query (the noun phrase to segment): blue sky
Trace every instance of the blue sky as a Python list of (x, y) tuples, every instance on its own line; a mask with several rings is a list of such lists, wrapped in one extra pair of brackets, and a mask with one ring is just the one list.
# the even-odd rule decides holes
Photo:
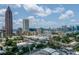
[(21, 4), (23, 5), (18, 4), (14, 4), (10, 5), (11, 4), (5, 5), (7, 4), (1, 4), (0, 7), (0, 29), (1, 29), (3, 25), (4, 27), (5, 16), (5, 12), (7, 7), (10, 6), (11, 9), (13, 14), (13, 28), (16, 29), (20, 27), (22, 27), (22, 20), (25, 19), (29, 19), (30, 27), (33, 28), (41, 28), (39, 27), (47, 28), (51, 27), (51, 28), (55, 27), (59, 27), (63, 25), (69, 25), (67, 26), (74, 25), (79, 25), (79, 5), (75, 4), (71, 5), (73, 4), (62, 5), (64, 4), (36, 4), (38, 5), (34, 4), (33, 5), (29, 4)]

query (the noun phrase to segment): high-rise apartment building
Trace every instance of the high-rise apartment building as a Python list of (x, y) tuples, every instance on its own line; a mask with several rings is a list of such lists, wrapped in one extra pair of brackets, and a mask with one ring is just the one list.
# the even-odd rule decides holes
[(23, 30), (24, 32), (29, 31), (29, 19), (24, 19), (23, 22)]

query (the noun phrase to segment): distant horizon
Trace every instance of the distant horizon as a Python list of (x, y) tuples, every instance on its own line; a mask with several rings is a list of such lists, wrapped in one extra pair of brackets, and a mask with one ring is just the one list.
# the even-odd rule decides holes
[(74, 26), (79, 25), (79, 4), (74, 5), (76, 4), (70, 4), (72, 5), (68, 4), (67, 5), (65, 4), (35, 4), (29, 5), (31, 4), (27, 5), (29, 4), (24, 5), (26, 4), (0, 4), (0, 29), (1, 29), (3, 25), (4, 27), (5, 15), (5, 11), (9, 5), (11, 9), (13, 14), (13, 29), (16, 29), (20, 27), (22, 28), (22, 20), (25, 19), (29, 19), (30, 25), (29, 23), (30, 26), (28, 27), (33, 28), (53, 28), (60, 27), (65, 25), (70, 26)]

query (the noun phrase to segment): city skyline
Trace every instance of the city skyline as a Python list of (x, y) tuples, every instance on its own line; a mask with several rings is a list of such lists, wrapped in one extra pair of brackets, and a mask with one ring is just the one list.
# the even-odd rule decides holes
[(5, 11), (8, 6), (10, 6), (11, 9), (13, 14), (13, 28), (16, 29), (19, 27), (22, 27), (22, 20), (25, 19), (29, 19), (30, 23), (29, 26), (30, 24), (30, 28), (38, 28), (43, 27), (41, 28), (58, 27), (64, 25), (78, 25), (79, 19), (78, 15), (79, 15), (78, 11), (78, 7), (79, 5), (74, 5), (76, 4), (70, 5), (62, 5), (58, 4), (60, 5), (56, 4), (46, 4), (42, 5), (44, 4), (30, 5), (23, 5), (25, 4), (21, 5), (17, 5), (13, 4), (15, 5), (10, 4), (12, 5), (8, 4), (10, 5), (3, 4), (1, 5), (0, 6), (0, 29), (1, 29), (5, 22), (4, 21), (5, 17), (4, 14), (5, 16)]
[(65, 5), (51, 4), (28, 4), (30, 5), (26, 4), (27, 5), (23, 4), (2, 4), (4, 5), (0, 5), (0, 28), (1, 26), (0, 33), (0, 55), (79, 55), (79, 19), (78, 14), (79, 16), (78, 9), (78, 5), (67, 5), (63, 4)]

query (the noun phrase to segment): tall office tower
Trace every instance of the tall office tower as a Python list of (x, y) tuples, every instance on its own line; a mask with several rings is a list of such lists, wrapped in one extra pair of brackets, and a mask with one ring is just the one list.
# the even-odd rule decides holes
[(5, 30), (6, 36), (8, 36), (12, 35), (13, 28), (12, 17), (12, 12), (9, 6), (8, 7), (5, 13)]
[(29, 30), (29, 19), (24, 19), (23, 22), (23, 32), (28, 32)]

